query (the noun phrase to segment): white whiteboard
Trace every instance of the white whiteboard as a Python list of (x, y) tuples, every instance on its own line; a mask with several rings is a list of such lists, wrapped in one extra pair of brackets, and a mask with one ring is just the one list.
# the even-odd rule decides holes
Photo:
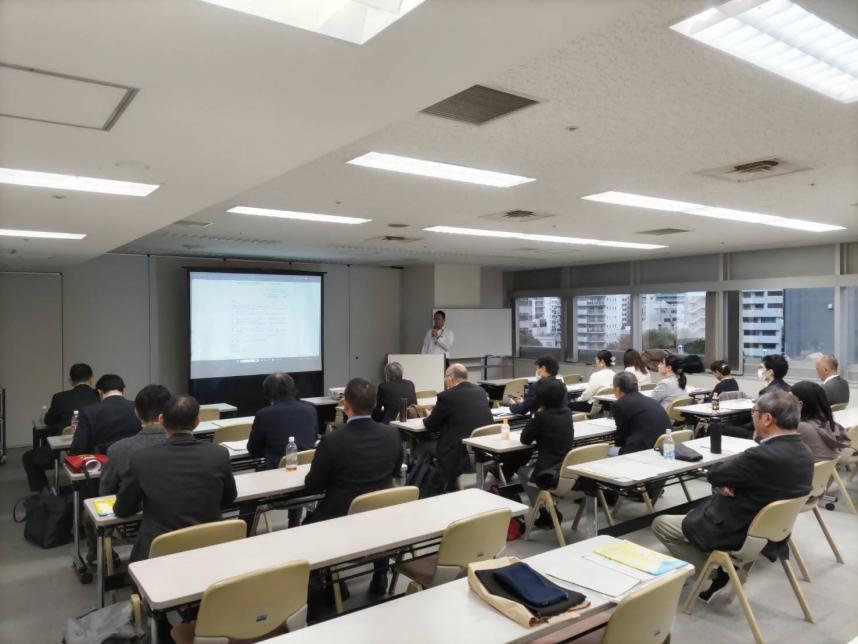
[(512, 338), (513, 330), (511, 309), (443, 309), (446, 314), (446, 325), (454, 334), (454, 343), (450, 353), (450, 358), (475, 358), (487, 355), (504, 356), (512, 356)]
[(403, 378), (413, 382), (417, 391), (433, 390), (439, 392), (444, 390), (445, 359), (443, 354), (387, 354), (387, 362), (399, 362), (402, 366)]

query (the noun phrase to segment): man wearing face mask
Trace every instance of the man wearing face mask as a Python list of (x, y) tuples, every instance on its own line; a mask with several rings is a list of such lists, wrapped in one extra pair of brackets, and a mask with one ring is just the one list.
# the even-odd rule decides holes
[[(790, 392), (791, 388), (783, 379), (788, 372), (789, 366), (785, 356), (773, 354), (762, 357), (760, 368), (756, 371), (758, 378), (764, 383), (764, 387), (759, 391), (759, 396), (778, 391)], [(726, 425), (723, 430), (723, 435), (752, 439), (754, 435), (754, 429), (753, 422), (751, 421), (743, 425)]]

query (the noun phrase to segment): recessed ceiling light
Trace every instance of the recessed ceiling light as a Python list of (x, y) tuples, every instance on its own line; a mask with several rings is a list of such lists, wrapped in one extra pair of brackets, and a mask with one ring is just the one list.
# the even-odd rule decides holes
[(841, 102), (850, 103), (858, 100), (858, 39), (836, 27), (788, 0), (732, 0), (720, 6), (709, 9), (671, 26), (672, 30), (732, 55)]
[(662, 245), (600, 240), (549, 235), (521, 233), (516, 232), (441, 226), (433, 226), (423, 230), (430, 232), (486, 237), (522, 240), (575, 245), (588, 245), (647, 250), (665, 248), (668, 246)]
[(24, 186), (89, 192), (143, 197), (147, 196), (157, 189), (159, 185), (130, 182), (80, 176), (69, 175), (5, 168), (0, 168), (0, 183)]
[(614, 191), (609, 191), (581, 197), (582, 199), (606, 203), (672, 212), (678, 212), (686, 214), (747, 223), (753, 223), (812, 232), (827, 232), (846, 229), (842, 226), (783, 217), (761, 213), (702, 205), (693, 203)]
[(534, 179), (522, 176), (432, 161), (376, 152), (370, 152), (348, 161), (349, 164), (378, 169), (409, 174), (457, 181), (495, 187), (510, 187), (534, 181)]
[(327, 223), (352, 224), (362, 224), (372, 221), (369, 219), (332, 215), (289, 211), (272, 209), (240, 206), (237, 206), (226, 211), (230, 213), (246, 215), (261, 216), (295, 220), (309, 221)]
[(0, 229), (0, 236), (28, 238), (64, 239), (79, 240), (85, 238), (86, 234), (79, 234), (55, 232), (24, 230), (4, 229)]
[(202, 1), (280, 23), (358, 44), (363, 44), (424, 2), (424, 0), (208, 0)]

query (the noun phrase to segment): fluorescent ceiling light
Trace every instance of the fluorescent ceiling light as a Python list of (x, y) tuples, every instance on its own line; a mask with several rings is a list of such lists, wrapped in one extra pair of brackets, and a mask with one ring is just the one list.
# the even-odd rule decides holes
[(209, 3), (283, 24), (358, 44), (363, 44), (423, 3), (426, 0), (202, 0)]
[(721, 6), (709, 9), (671, 26), (673, 30), (844, 103), (858, 102), (858, 39), (834, 26), (788, 0), (732, 0)]
[(89, 192), (130, 196), (147, 196), (157, 189), (159, 185), (147, 184), (79, 176), (49, 173), (7, 168), (0, 168), (0, 183), (24, 186)]
[(86, 234), (80, 234), (52, 232), (25, 230), (0, 229), (0, 236), (28, 238), (66, 239), (79, 240), (85, 238)]
[(409, 174), (457, 181), (495, 187), (510, 187), (534, 181), (534, 179), (522, 176), (486, 170), (377, 152), (370, 152), (348, 161), (349, 164), (378, 169)]
[(812, 232), (827, 232), (844, 229), (843, 226), (833, 225), (754, 212), (715, 207), (636, 194), (613, 191), (583, 196), (582, 199), (599, 202), (686, 214), (747, 223), (753, 223)]
[(352, 224), (362, 224), (372, 221), (368, 219), (334, 215), (288, 211), (272, 209), (241, 206), (237, 206), (227, 210), (228, 213), (270, 217), (286, 219), (318, 222), (327, 223)]
[(595, 246), (650, 250), (664, 248), (668, 246), (660, 245), (628, 242), (610, 241), (549, 235), (533, 234), (504, 231), (440, 226), (424, 228), (425, 231), (432, 232), (473, 236), (499, 238), (576, 245), (591, 245)]

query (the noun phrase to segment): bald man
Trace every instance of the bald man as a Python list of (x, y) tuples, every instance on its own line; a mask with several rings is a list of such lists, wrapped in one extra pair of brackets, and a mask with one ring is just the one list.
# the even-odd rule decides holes
[(815, 365), (817, 374), (822, 382), (822, 386), (828, 398), (830, 404), (834, 405), (844, 403), (848, 404), (850, 397), (849, 385), (846, 381), (838, 375), (838, 360), (832, 355), (828, 354), (824, 354), (818, 357)]
[(457, 490), (457, 478), (468, 469), (469, 461), (467, 452), (462, 440), (469, 437), (474, 428), (494, 423), (486, 391), (480, 387), (468, 381), (468, 371), (463, 365), (456, 363), (446, 369), (444, 382), (446, 390), (438, 395), (436, 404), (431, 413), (424, 421), (425, 428), (429, 431), (440, 433), (436, 450), (436, 455), (447, 482), (447, 491)]

